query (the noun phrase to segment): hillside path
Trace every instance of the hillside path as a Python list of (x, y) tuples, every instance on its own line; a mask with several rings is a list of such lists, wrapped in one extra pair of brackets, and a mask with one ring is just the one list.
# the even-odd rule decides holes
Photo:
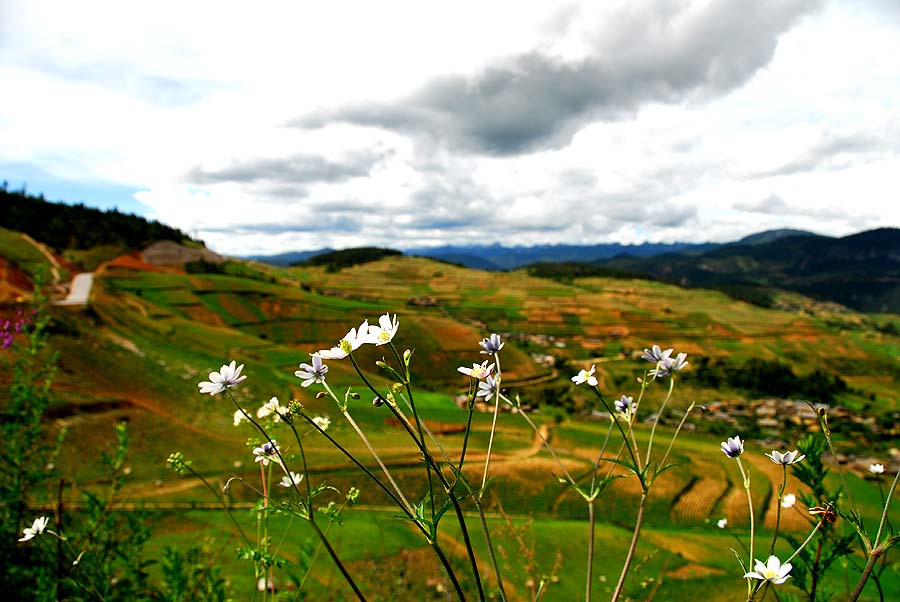
[(48, 250), (44, 244), (40, 243), (25, 233), (21, 233), (22, 239), (42, 253), (51, 265), (51, 273), (53, 280), (52, 284), (58, 284), (61, 278), (60, 266), (54, 255)]
[(65, 299), (56, 302), (56, 305), (73, 306), (84, 306), (88, 304), (93, 282), (93, 273), (80, 273), (75, 275), (72, 281), (68, 295)]

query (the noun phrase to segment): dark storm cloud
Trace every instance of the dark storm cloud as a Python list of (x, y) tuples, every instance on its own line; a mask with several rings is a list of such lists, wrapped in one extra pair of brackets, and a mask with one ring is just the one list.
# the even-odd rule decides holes
[(363, 152), (351, 155), (339, 161), (331, 160), (318, 155), (308, 154), (298, 154), (285, 158), (250, 159), (212, 170), (207, 170), (200, 166), (193, 167), (184, 177), (185, 181), (195, 184), (212, 184), (226, 182), (248, 183), (262, 181), (277, 181), (283, 186), (287, 183), (340, 182), (356, 177), (367, 176), (375, 165), (384, 158), (384, 154), (375, 152)]
[(344, 122), (430, 137), (463, 150), (496, 155), (509, 155), (566, 145), (573, 133), (590, 120), (618, 118), (634, 111), (644, 102), (672, 102), (717, 96), (743, 84), (772, 58), (779, 36), (816, 3), (812, 0), (784, 0), (751, 3), (722, 0), (698, 7), (686, 2), (651, 3), (637, 7), (633, 5), (607, 21), (599, 32), (593, 55), (578, 61), (566, 61), (533, 50), (490, 66), (474, 76), (448, 75), (430, 80), (409, 97), (393, 103), (361, 102), (301, 117), (292, 124), (301, 127), (322, 127), (330, 123)]

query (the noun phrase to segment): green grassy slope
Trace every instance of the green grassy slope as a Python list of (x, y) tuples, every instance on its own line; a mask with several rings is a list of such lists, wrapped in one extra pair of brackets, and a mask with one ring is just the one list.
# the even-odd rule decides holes
[[(195, 384), (228, 360), (244, 363), (248, 380), (234, 390), (237, 401), (252, 410), (274, 396), (299, 399), (311, 413), (327, 413), (334, 419), (333, 435), (361, 458), (369, 458), (364, 446), (328, 402), (301, 388), (292, 371), (313, 351), (332, 346), (349, 328), (388, 311), (400, 315), (399, 347), (414, 349), (413, 369), (417, 377), (417, 404), (452, 458), (461, 452), (464, 414), (451, 400), (467, 384), (455, 367), (482, 360), (477, 342), (491, 332), (503, 332), (509, 342), (502, 352), (504, 373), (512, 390), (528, 393), (534, 388), (569, 392), (569, 376), (596, 361), (602, 386), (613, 397), (635, 393), (634, 377), (647, 367), (634, 353), (654, 343), (688, 352), (692, 361), (703, 355), (727, 359), (786, 358), (802, 374), (823, 366), (847, 376), (853, 387), (839, 402), (884, 415), (897, 409), (896, 374), (889, 370), (900, 351), (899, 338), (873, 329), (859, 316), (767, 310), (734, 301), (721, 294), (643, 281), (590, 278), (567, 284), (529, 277), (526, 272), (492, 273), (464, 269), (419, 258), (398, 257), (332, 272), (320, 267), (300, 267), (247, 275), (153, 273), (112, 267), (97, 276), (88, 314), (55, 311), (54, 343), (62, 355), (52, 411), (55, 424), (69, 428), (59, 473), (78, 487), (91, 486), (98, 477), (93, 459), (111, 438), (112, 424), (126, 417), (134, 436), (127, 498), (161, 510), (174, 503), (213, 504), (202, 484), (166, 471), (163, 460), (172, 451), (183, 451), (198, 471), (220, 486), (232, 475), (251, 481), (259, 475), (245, 444), (253, 429), (231, 425), (233, 408), (224, 396), (200, 396)], [(703, 591), (740, 592), (736, 567), (727, 550), (734, 542), (713, 524), (723, 516), (739, 531), (748, 523), (735, 468), (718, 450), (720, 435), (687, 433), (674, 452), (680, 464), (657, 483), (639, 557), (647, 558), (629, 586), (636, 597), (662, 579), (657, 599), (676, 599)], [(560, 469), (519, 416), (504, 413), (500, 417), (488, 501), (492, 511), (505, 510), (519, 526), (533, 518), (529, 533), (548, 571), (558, 548), (567, 548), (555, 599), (572, 599), (582, 587), (585, 506), (553, 476)], [(361, 486), (364, 509), (352, 513), (339, 537), (347, 541), (381, 541), (369, 547), (345, 544), (354, 562), (400, 564), (417, 548), (405, 524), (382, 517), (373, 523), (385, 501), (323, 438), (310, 436), (305, 444), (314, 476), (345, 491), (351, 485)], [(402, 430), (364, 396), (350, 409), (407, 491), (421, 491), (423, 476)], [(603, 546), (596, 559), (598, 573), (614, 582), (639, 495), (634, 484), (624, 480), (612, 485), (598, 504)], [(608, 423), (575, 415), (558, 422), (547, 408), (533, 417), (545, 425), (562, 461), (575, 475), (588, 470), (607, 432)], [(158, 542), (183, 541), (207, 533), (228, 539), (220, 513), (200, 512), (164, 519)], [(772, 494), (780, 476), (755, 442), (747, 446), (761, 526), (773, 527)], [(686, 380), (678, 384), (671, 408), (684, 408), (691, 400), (742, 399), (742, 391), (706, 390)], [(491, 415), (476, 414), (470, 444), (473, 480), (480, 478), (478, 456), (486, 447)], [(383, 348), (364, 348), (358, 359), (376, 387), (390, 384), (373, 363), (390, 353)], [(349, 385), (364, 393), (347, 361), (330, 363), (329, 381), (337, 391)], [(874, 520), (878, 491), (870, 481), (850, 480), (868, 520)], [(655, 409), (665, 393), (654, 387), (641, 407)], [(328, 566), (316, 578), (325, 592), (336, 579)], [(531, 354), (555, 356), (559, 370), (534, 362)], [(302, 532), (285, 543), (285, 555), (297, 555)], [(640, 447), (647, 445), (650, 427), (641, 424), (635, 433)], [(500, 536), (511, 559), (518, 545), (510, 535)], [(251, 501), (252, 491), (235, 487), (236, 501)], [(785, 526), (798, 533), (806, 526), (800, 515)], [(657, 445), (665, 446), (672, 431), (661, 429)], [(900, 594), (895, 577), (887, 586)], [(701, 415), (689, 422), (704, 427)], [(289, 430), (275, 434), (288, 442)], [(517, 587), (525, 591), (523, 574)]]

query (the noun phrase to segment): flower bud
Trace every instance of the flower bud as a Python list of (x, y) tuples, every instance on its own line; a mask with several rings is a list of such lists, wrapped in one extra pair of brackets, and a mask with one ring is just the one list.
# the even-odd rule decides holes
[(316, 399), (320, 399), (326, 396), (327, 394), (323, 391), (321, 391), (316, 394)]

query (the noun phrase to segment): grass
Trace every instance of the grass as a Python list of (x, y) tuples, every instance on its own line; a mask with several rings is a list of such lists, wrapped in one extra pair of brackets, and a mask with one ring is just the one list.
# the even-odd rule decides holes
[[(102, 487), (94, 458), (112, 442), (112, 424), (127, 417), (133, 434), (129, 497), (147, 502), (210, 502), (208, 490), (186, 486), (163, 466), (167, 454), (180, 449), (215, 484), (230, 477), (257, 478), (246, 441), (255, 435), (247, 424), (235, 429), (228, 399), (198, 395), (195, 383), (232, 358), (244, 364), (248, 380), (233, 393), (251, 411), (273, 396), (300, 400), (309, 414), (329, 414), (333, 435), (374, 469), (374, 460), (328, 399), (316, 399), (314, 389), (302, 389), (292, 373), (311, 351), (332, 346), (351, 327), (387, 311), (400, 313), (399, 349), (412, 348), (416, 404), (431, 428), (438, 431), (451, 457), (458, 458), (463, 436), (449, 428), (463, 426), (466, 415), (452, 400), (467, 384), (455, 367), (482, 361), (476, 342), (494, 330), (510, 335), (501, 356), (507, 383), (549, 373), (530, 359), (530, 352), (548, 352), (573, 366), (589, 365), (602, 355), (615, 358), (597, 364), (598, 376), (611, 397), (635, 393), (634, 377), (648, 367), (633, 354), (654, 342), (690, 353), (742, 360), (751, 357), (787, 357), (800, 373), (831, 364), (854, 368), (847, 380), (856, 391), (846, 399), (886, 420), (897, 406), (896, 374), (888, 370), (900, 351), (900, 338), (865, 328), (845, 331), (813, 316), (763, 309), (736, 302), (717, 292), (685, 290), (655, 282), (590, 278), (567, 285), (528, 277), (524, 272), (492, 273), (467, 270), (418, 258), (397, 258), (333, 272), (309, 267), (272, 271), (272, 277), (292, 279), (291, 283), (228, 275), (189, 275), (112, 269), (96, 280), (92, 313), (79, 317), (58, 313), (54, 341), (62, 356), (54, 407), (73, 410), (60, 419), (70, 428), (59, 472), (79, 487)], [(651, 493), (645, 532), (627, 592), (637, 599), (658, 588), (655, 599), (731, 599), (742, 587), (729, 549), (735, 541), (713, 526), (724, 515), (737, 533), (746, 526), (746, 505), (736, 466), (719, 452), (721, 437), (685, 431), (672, 458), (679, 464), (658, 481)], [(534, 443), (534, 435), (519, 415), (500, 415), (488, 504), (506, 563), (511, 565), (516, 591), (526, 592), (522, 553), (511, 528), (522, 529), (534, 546), (539, 573), (552, 570), (558, 550), (566, 560), (547, 599), (575, 600), (583, 589), (586, 506), (579, 496), (560, 485), (555, 461)], [(358, 485), (368, 509), (352, 511), (336, 534), (343, 554), (368, 575), (366, 585), (418, 599), (436, 592), (403, 589), (375, 567), (419, 566), (427, 577), (438, 573), (407, 525), (377, 510), (385, 497), (322, 438), (311, 434), (304, 443), (315, 479), (343, 490)], [(424, 479), (417, 452), (385, 408), (375, 408), (348, 362), (331, 362), (328, 380), (339, 393), (349, 385), (362, 396), (349, 407), (406, 490), (421, 496)], [(632, 479), (616, 481), (598, 501), (597, 593), (613, 586), (629, 537), (639, 493)], [(235, 562), (229, 528), (221, 514), (197, 511), (182, 515), (162, 514), (154, 546), (213, 538), (224, 570), (235, 583), (247, 584), (248, 564)], [(574, 473), (586, 472), (608, 430), (608, 423), (572, 416), (557, 424), (549, 411), (532, 416), (551, 428), (551, 441)], [(748, 441), (754, 498), (763, 535), (776, 481), (762, 453), (772, 447)], [(470, 443), (470, 482), (479, 485), (492, 415), (476, 413)], [(689, 402), (739, 398), (739, 392), (704, 389), (680, 382), (669, 408), (684, 409)], [(851, 476), (848, 483), (870, 526), (878, 515), (880, 500), (876, 483)], [(366, 348), (357, 355), (371, 382), (383, 391), (393, 380), (374, 365), (377, 359), (395, 360), (387, 348)], [(316, 570), (315, 599), (345, 599), (345, 589), (327, 561)], [(295, 521), (284, 549), (297, 561), (308, 532)], [(642, 413), (657, 408), (665, 392), (654, 387), (642, 403)], [(666, 450), (672, 430), (658, 429), (654, 457)], [(641, 452), (646, 450), (650, 427), (638, 423), (635, 434)], [(566, 390), (571, 369), (563, 368), (551, 384)], [(436, 306), (406, 305), (421, 296), (434, 296)], [(460, 537), (445, 519), (447, 543)], [(512, 517), (512, 527), (499, 516), (500, 503)], [(235, 489), (236, 498), (252, 500), (252, 491)], [(895, 574), (888, 583), (890, 593), (900, 594)], [(290, 433), (281, 429), (277, 440), (289, 443)], [(586, 391), (575, 389), (576, 399), (588, 399)], [(689, 421), (704, 426), (700, 414)]]

